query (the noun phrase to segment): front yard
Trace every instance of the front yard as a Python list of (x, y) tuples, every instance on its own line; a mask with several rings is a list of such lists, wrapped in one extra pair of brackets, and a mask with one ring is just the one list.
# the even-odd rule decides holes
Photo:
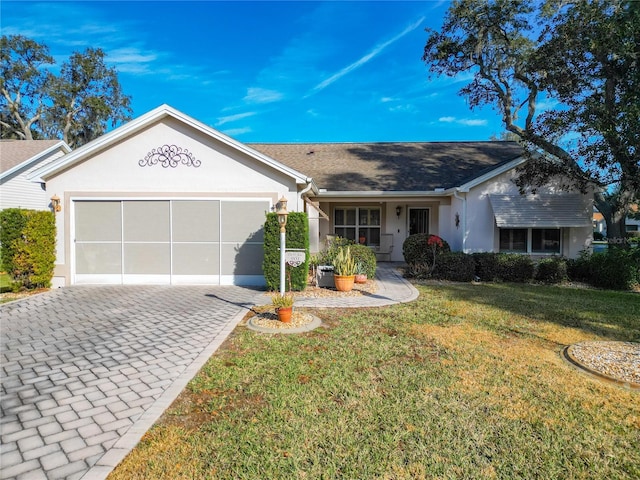
[(416, 285), (421, 294), (417, 302), (378, 309), (342, 310), (314, 310), (327, 326), (303, 335), (263, 335), (240, 326), (109, 479), (189, 478), (268, 479), (318, 478), (383, 479), (456, 478), (640, 478), (640, 393), (594, 379), (568, 365), (559, 355), (565, 345), (588, 340), (640, 341), (640, 298), (639, 294), (556, 287), (503, 284), (431, 284)]

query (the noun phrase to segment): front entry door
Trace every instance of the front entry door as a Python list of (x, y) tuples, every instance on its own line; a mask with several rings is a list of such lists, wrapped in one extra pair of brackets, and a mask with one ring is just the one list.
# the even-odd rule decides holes
[(409, 208), (409, 235), (418, 234), (424, 234), (429, 233), (429, 209), (425, 208)]

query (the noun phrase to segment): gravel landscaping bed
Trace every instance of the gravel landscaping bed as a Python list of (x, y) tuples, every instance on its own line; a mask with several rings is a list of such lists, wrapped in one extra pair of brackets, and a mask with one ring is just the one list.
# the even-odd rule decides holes
[(628, 383), (633, 388), (640, 388), (640, 343), (608, 341), (593, 341), (579, 343), (569, 346), (566, 350), (566, 355), (570, 361), (589, 371), (622, 383)]

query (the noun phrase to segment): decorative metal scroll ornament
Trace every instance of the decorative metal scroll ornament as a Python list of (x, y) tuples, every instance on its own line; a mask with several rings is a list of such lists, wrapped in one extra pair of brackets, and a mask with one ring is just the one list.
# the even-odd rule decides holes
[(153, 166), (159, 164), (165, 168), (170, 167), (174, 168), (181, 164), (187, 166), (199, 167), (201, 165), (201, 161), (196, 159), (191, 152), (175, 145), (165, 145), (153, 149), (142, 159), (138, 161), (140, 167), (149, 166)]

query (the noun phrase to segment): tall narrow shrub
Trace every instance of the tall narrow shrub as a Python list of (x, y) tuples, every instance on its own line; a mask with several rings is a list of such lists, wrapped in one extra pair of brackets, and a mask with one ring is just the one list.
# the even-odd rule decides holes
[[(288, 216), (286, 227), (286, 249), (302, 249), (305, 253), (305, 262), (297, 267), (286, 266), (286, 290), (299, 291), (304, 290), (307, 284), (309, 263), (309, 227), (307, 214), (303, 212), (291, 212)], [(279, 290), (280, 286), (280, 229), (276, 213), (268, 213), (264, 226), (264, 250), (263, 271), (267, 288), (271, 290)]]
[(27, 222), (27, 209), (11, 208), (0, 211), (0, 244), (1, 270), (10, 274), (14, 269), (14, 263), (16, 241), (21, 238), (24, 229)]
[(26, 221), (20, 237), (13, 240), (11, 249), (13, 254), (12, 269), (8, 272), (19, 287), (23, 287), (29, 289), (43, 287), (50, 287), (55, 264), (55, 236), (56, 230), (54, 213), (47, 211), (37, 211), (29, 210), (24, 212)]

